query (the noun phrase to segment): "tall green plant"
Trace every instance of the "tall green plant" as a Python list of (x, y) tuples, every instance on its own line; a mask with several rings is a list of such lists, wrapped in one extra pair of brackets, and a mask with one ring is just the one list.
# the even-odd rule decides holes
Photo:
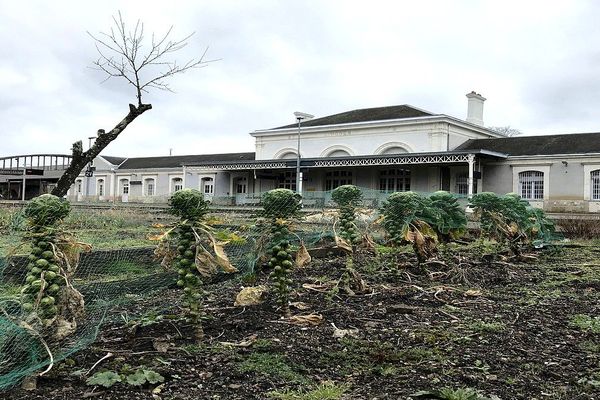
[(27, 273), (22, 291), (22, 309), (27, 314), (30, 325), (46, 330), (45, 336), (50, 336), (56, 339), (62, 339), (76, 330), (76, 321), (83, 313), (83, 297), (69, 283), (70, 278), (75, 271), (77, 255), (82, 246), (63, 233), (60, 227), (60, 223), (69, 213), (71, 208), (69, 203), (53, 195), (45, 194), (31, 200), (24, 209), (23, 214), (27, 220), (28, 227), (23, 238), (30, 243), (32, 249), (28, 258)]
[(489, 192), (485, 192), (473, 196), (470, 203), (476, 217), (479, 221), (482, 232), (501, 243), (506, 244), (515, 256), (520, 256), (523, 248), (533, 245), (538, 246), (551, 240), (555, 231), (553, 222), (548, 219), (543, 210), (534, 208), (527, 202), (514, 193), (510, 193), (502, 196)]
[(270, 258), (268, 262), (269, 267), (272, 268), (271, 276), (275, 281), (275, 289), (277, 294), (278, 302), (281, 307), (284, 314), (290, 315), (289, 302), (289, 297), (293, 283), (290, 273), (294, 265), (289, 238), (290, 233), (289, 226), (289, 219), (297, 217), (301, 208), (301, 196), (287, 189), (275, 189), (264, 194), (262, 198), (262, 215), (269, 219), (271, 227), (271, 246), (267, 252)]
[(464, 208), (459, 204), (456, 196), (446, 191), (437, 191), (430, 196), (426, 206), (425, 212), (428, 216), (428, 219), (431, 223), (438, 237), (441, 241), (446, 243), (459, 238), (465, 234), (467, 229), (467, 220)]
[(341, 185), (332, 192), (332, 198), (339, 208), (340, 225), (341, 227), (340, 236), (350, 244), (355, 244), (360, 241), (360, 237), (358, 228), (355, 222), (356, 218), (356, 209), (362, 200), (362, 193), (360, 189), (353, 185)]
[(199, 341), (203, 335), (203, 330), (201, 325), (202, 309), (201, 305), (202, 293), (202, 278), (210, 276), (220, 267), (227, 272), (236, 272), (235, 268), (231, 265), (223, 249), (222, 244), (216, 241), (211, 227), (206, 224), (205, 218), (208, 212), (208, 204), (204, 199), (202, 193), (194, 189), (185, 189), (175, 192), (169, 199), (170, 213), (179, 217), (179, 221), (162, 238), (161, 244), (157, 250), (157, 255), (163, 256), (163, 265), (175, 268), (178, 273), (177, 286), (183, 290), (183, 302), (187, 309), (188, 319), (196, 326), (196, 336)]
[(383, 226), (388, 233), (393, 244), (411, 243), (419, 264), (423, 263), (433, 255), (435, 251), (438, 238), (433, 225), (433, 219), (429, 199), (425, 198), (414, 192), (397, 192), (390, 195), (381, 208), (381, 212), (383, 216)]

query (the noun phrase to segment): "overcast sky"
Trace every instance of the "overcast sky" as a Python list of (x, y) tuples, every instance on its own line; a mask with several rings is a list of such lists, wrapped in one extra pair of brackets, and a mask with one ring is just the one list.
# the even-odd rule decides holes
[(143, 98), (155, 108), (139, 117), (103, 154), (123, 156), (147, 156), (173, 154), (192, 154), (253, 151), (253, 141), (248, 132), (295, 122), (293, 112), (297, 110), (323, 116), (352, 109), (402, 104), (410, 104), (430, 111), (465, 118), (467, 102), (465, 94), (473, 89), (486, 97), (484, 119), (487, 126), (512, 126), (528, 134), (543, 134), (600, 131), (600, 2), (594, 1), (335, 1), (94, 1), (26, 1), (0, 0), (0, 156), (33, 153), (69, 153), (72, 142), (93, 135), (100, 127), (109, 130), (127, 113), (127, 104), (135, 101), (135, 93), (122, 81), (103, 82), (103, 73), (90, 68), (96, 56), (94, 44), (86, 32), (108, 31), (118, 10), (131, 24), (141, 18), (147, 31), (161, 33), (174, 24), (174, 38), (195, 32), (187, 47), (176, 56), (181, 62), (201, 54), (209, 45), (208, 58), (220, 60), (175, 78), (171, 83), (176, 93), (152, 92)]

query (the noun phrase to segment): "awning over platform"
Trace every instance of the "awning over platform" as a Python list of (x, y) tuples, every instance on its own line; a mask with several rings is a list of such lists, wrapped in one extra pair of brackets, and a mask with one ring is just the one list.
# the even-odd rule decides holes
[[(301, 168), (347, 167), (376, 166), (403, 165), (432, 164), (445, 164), (468, 163), (473, 156), (493, 160), (507, 159), (506, 154), (481, 149), (479, 150), (463, 150), (439, 152), (417, 153), (409, 153), (390, 155), (355, 156), (337, 157), (309, 158), (301, 158)], [(278, 160), (260, 160), (228, 161), (220, 162), (216, 161), (204, 163), (184, 164), (187, 171), (222, 170), (279, 169), (295, 168), (297, 164), (297, 159), (280, 159)]]

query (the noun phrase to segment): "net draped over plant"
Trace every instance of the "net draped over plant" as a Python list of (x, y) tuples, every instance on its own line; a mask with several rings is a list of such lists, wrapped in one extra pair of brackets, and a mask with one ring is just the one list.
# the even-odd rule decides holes
[[(43, 197), (28, 203), (27, 207), (0, 208), (0, 391), (9, 388), (27, 376), (36, 374), (93, 343), (103, 326), (141, 320), (149, 315), (175, 314), (185, 319), (185, 288), (194, 281), (199, 285), (197, 293), (190, 285), (191, 300), (201, 291), (200, 280), (207, 285), (237, 276), (276, 272), (270, 284), (282, 286), (282, 300), (291, 284), (289, 270), (301, 267), (308, 258), (307, 248), (336, 246), (335, 230), (339, 231), (339, 213), (334, 204), (353, 210), (354, 219), (346, 220), (362, 229), (368, 226), (370, 235), (382, 245), (388, 240), (401, 243), (407, 241), (435, 244), (438, 240), (452, 240), (464, 231), (464, 212), (454, 196), (442, 192), (427, 196), (411, 192), (390, 194), (349, 187), (325, 194), (306, 192), (304, 198), (287, 189), (276, 189), (261, 195), (253, 206), (211, 210), (198, 191), (177, 191), (170, 200), (170, 210), (165, 206), (130, 205), (111, 209), (90, 209), (55, 198)], [(542, 212), (528, 208), (527, 237), (543, 238), (552, 228)], [(491, 218), (495, 211), (486, 209), (482, 216), (482, 225)], [(63, 293), (70, 293), (71, 302), (64, 302)], [(382, 224), (376, 224), (380, 215), (384, 216)], [(229, 265), (239, 272), (227, 272)]]

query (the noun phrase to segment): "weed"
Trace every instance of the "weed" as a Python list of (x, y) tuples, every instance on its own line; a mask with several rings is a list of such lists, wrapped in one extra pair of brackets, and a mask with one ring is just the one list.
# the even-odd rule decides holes
[(569, 323), (571, 326), (579, 329), (583, 331), (591, 333), (596, 333), (594, 334), (600, 333), (600, 317), (594, 317), (583, 314), (574, 315)]
[(243, 372), (252, 372), (272, 377), (278, 378), (284, 381), (301, 383), (305, 383), (305, 378), (299, 373), (294, 370), (291, 366), (287, 364), (285, 358), (278, 354), (262, 353), (252, 353), (251, 355), (239, 364), (239, 370)]
[(439, 390), (427, 391), (421, 391), (417, 393), (412, 394), (411, 397), (418, 399), (428, 399), (451, 400), (492, 400), (482, 395), (477, 391), (473, 389), (469, 388), (460, 388), (456, 389), (448, 388), (443, 388)]
[(312, 389), (307, 390), (303, 389), (296, 390), (274, 391), (267, 394), (271, 398), (283, 400), (337, 400), (341, 399), (343, 394), (347, 391), (348, 387), (347, 385), (339, 385), (333, 382), (327, 381), (329, 382), (324, 382)]
[(481, 333), (498, 333), (503, 331), (506, 329), (505, 325), (501, 322), (493, 322), (477, 321), (470, 324), (469, 327), (473, 331)]

